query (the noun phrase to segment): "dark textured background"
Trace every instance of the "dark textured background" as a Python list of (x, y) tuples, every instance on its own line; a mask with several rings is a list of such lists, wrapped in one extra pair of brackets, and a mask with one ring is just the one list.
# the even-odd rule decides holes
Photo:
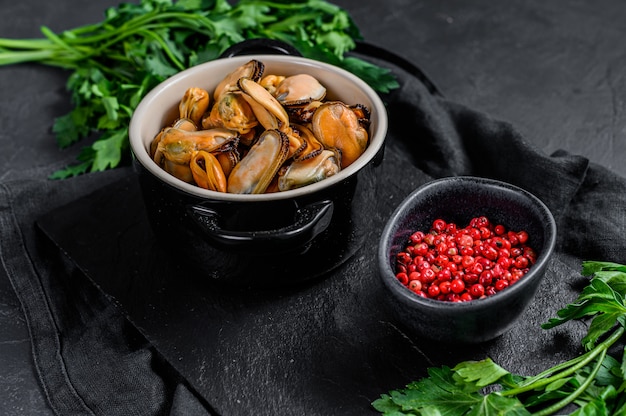
[[(626, 166), (621, 162), (626, 154), (624, 99), (626, 88), (623, 69), (626, 59), (626, 51), (621, 47), (626, 30), (623, 25), (626, 9), (620, 1), (587, 2), (583, 1), (561, 1), (557, 2), (525, 1), (498, 2), (482, 1), (394, 1), (378, 2), (361, 0), (336, 2), (350, 11), (366, 40), (396, 52), (420, 66), (436, 83), (448, 98), (513, 123), (523, 135), (549, 153), (557, 149), (583, 155), (625, 176)], [(60, 70), (29, 65), (0, 69), (0, 116), (2, 120), (0, 134), (0, 180), (19, 179), (24, 171), (39, 167), (42, 175), (73, 160), (79, 149), (59, 151), (50, 132), (52, 118), (63, 114), (70, 108), (64, 86), (67, 74)], [(19, 304), (7, 279), (2, 274), (0, 283), (0, 414), (50, 414), (36, 380), (30, 356), (30, 342)], [(45, 24), (54, 30), (61, 30), (100, 20), (104, 9), (115, 4), (101, 1), (82, 2), (75, 0), (57, 2), (27, 1), (17, 2), (2, 0), (0, 4), (4, 17), (0, 32), (3, 37), (39, 37), (38, 27)]]

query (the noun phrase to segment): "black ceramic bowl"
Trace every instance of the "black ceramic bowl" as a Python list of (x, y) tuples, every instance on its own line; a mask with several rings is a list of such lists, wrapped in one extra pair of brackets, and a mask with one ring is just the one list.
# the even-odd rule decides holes
[[(381, 235), (378, 254), (380, 276), (387, 291), (388, 304), (398, 320), (415, 333), (433, 340), (446, 342), (479, 343), (496, 338), (512, 326), (533, 298), (544, 275), (556, 242), (556, 225), (550, 210), (536, 197), (522, 189), (506, 183), (477, 177), (451, 177), (430, 182), (411, 193), (397, 208), (387, 223)], [(416, 230), (428, 231), (434, 220), (440, 218), (464, 228), (474, 217), (487, 216), (494, 224), (499, 223), (511, 230), (526, 230), (530, 237), (527, 244), (537, 252), (537, 259), (528, 272), (515, 283), (491, 296), (464, 302), (451, 302), (422, 297), (412, 292), (396, 278), (396, 255), (405, 248), (410, 235)]]
[[(382, 160), (387, 128), (387, 116), (385, 106), (375, 91), (359, 78), (341, 68), (301, 57), (259, 54), (219, 59), (191, 68), (170, 78), (146, 95), (133, 114), (129, 129), (130, 143), (148, 216), (155, 234), (161, 245), (183, 264), (190, 264), (197, 270), (195, 274), (209, 280), (248, 286), (274, 286), (298, 282), (320, 276), (349, 259), (362, 244), (372, 228), (372, 218), (362, 207), (375, 204), (376, 170)], [(212, 92), (218, 83), (229, 73), (253, 58), (265, 63), (265, 74), (291, 75), (301, 73), (313, 75), (328, 89), (326, 100), (338, 99), (350, 105), (363, 104), (371, 111), (368, 148), (357, 160), (337, 174), (316, 183), (288, 191), (265, 194), (233, 194), (207, 190), (180, 180), (166, 172), (151, 159), (148, 149), (155, 135), (178, 116), (178, 104), (188, 87), (202, 87)]]

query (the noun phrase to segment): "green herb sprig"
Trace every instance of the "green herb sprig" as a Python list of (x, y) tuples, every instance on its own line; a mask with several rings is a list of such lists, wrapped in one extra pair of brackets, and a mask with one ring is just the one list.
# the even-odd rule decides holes
[(72, 112), (55, 120), (52, 129), (60, 147), (65, 148), (93, 134), (98, 135), (92, 145), (83, 148), (78, 157), (78, 163), (54, 173), (50, 176), (57, 179), (117, 167), (129, 151), (127, 128), (134, 109), (149, 90), (169, 77), (186, 68), (218, 58), (227, 48), (246, 39), (265, 38), (283, 41), (295, 47), (303, 56), (334, 64), (355, 73), (379, 92), (387, 92), (399, 85), (390, 71), (348, 54), (362, 36), (347, 11), (323, 0), (242, 0), (232, 6), (225, 0), (142, 0), (139, 4), (122, 3), (118, 7), (106, 9), (103, 22), (83, 26), (57, 34), (46, 27), (41, 28), (44, 39), (0, 39), (0, 66), (31, 62), (72, 70), (67, 83), (73, 106)]
[(609, 348), (622, 338), (626, 327), (626, 266), (616, 263), (583, 261), (583, 275), (592, 277), (575, 302), (558, 311), (556, 318), (552, 318), (541, 326), (545, 329), (550, 329), (572, 320), (591, 320), (587, 334), (582, 340), (585, 353), (531, 377), (512, 374), (488, 358), (481, 361), (464, 361), (452, 368), (446, 366), (428, 369), (428, 377), (408, 384), (405, 389), (395, 390), (383, 395), (372, 403), (373, 407), (386, 416), (416, 415), (431, 416), (511, 415), (522, 416), (529, 415), (544, 416), (556, 414), (571, 405), (576, 409), (570, 414), (577, 416), (626, 415), (626, 349), (622, 348), (621, 362), (608, 354)]

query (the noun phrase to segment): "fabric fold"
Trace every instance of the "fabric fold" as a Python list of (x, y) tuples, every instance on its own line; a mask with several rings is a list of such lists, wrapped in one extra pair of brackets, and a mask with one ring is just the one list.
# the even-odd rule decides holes
[(602, 166), (592, 163), (579, 189), (564, 213), (564, 220), (560, 230), (562, 237), (563, 245), (562, 250), (574, 256), (590, 260), (608, 261), (626, 264), (626, 179)]
[(536, 195), (549, 207), (558, 221), (584, 180), (589, 163), (588, 159), (582, 156), (562, 154), (549, 156), (523, 137), (509, 122), (499, 120), (438, 95), (429, 95), (423, 84), (414, 79), (409, 79), (387, 99), (391, 135), (405, 142), (407, 149), (413, 156), (416, 166), (433, 177), (469, 175), (485, 177), (512, 183)]
[(38, 179), (50, 168), (30, 172), (30, 179), (12, 180), (0, 183), (0, 254), (2, 265), (21, 304), (31, 339), (33, 362), (43, 390), (52, 410), (58, 415), (168, 415), (177, 395), (184, 391), (185, 402), (199, 403), (177, 376), (130, 323), (118, 306), (96, 288), (48, 241), (39, 234), (35, 226), (36, 219), (49, 210), (64, 205), (98, 187), (114, 181), (129, 173), (129, 168), (60, 181)]

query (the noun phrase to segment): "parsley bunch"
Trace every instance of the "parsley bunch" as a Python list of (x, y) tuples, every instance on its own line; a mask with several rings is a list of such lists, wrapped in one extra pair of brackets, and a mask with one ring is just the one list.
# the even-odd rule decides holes
[(429, 368), (429, 377), (409, 384), (403, 389), (384, 394), (372, 404), (375, 409), (388, 416), (412, 415), (436, 416), (505, 415), (523, 416), (528, 415), (546, 416), (554, 414), (571, 405), (576, 408), (571, 415), (626, 415), (626, 348), (622, 348), (621, 362), (609, 355), (608, 350), (623, 336), (626, 326), (626, 265), (604, 262), (583, 262), (583, 275), (593, 277), (575, 302), (558, 311), (557, 318), (552, 318), (541, 326), (545, 329), (552, 328), (571, 320), (591, 319), (587, 335), (581, 340), (586, 352), (575, 358), (557, 365), (532, 377), (526, 377), (510, 373), (489, 359), (463, 362), (453, 367)]
[(242, 0), (232, 6), (225, 0), (143, 0), (138, 4), (123, 4), (106, 10), (104, 21), (55, 34), (45, 26), (41, 28), (44, 39), (0, 39), (0, 65), (33, 62), (72, 70), (67, 83), (74, 108), (70, 113), (55, 120), (53, 130), (59, 146), (65, 148), (96, 132), (98, 138), (80, 153), (77, 164), (54, 173), (52, 178), (62, 178), (116, 167), (129, 152), (127, 128), (132, 114), (142, 97), (152, 88), (170, 76), (189, 67), (217, 58), (229, 47), (246, 39), (263, 38), (283, 41), (295, 47), (303, 56), (334, 64), (350, 71), (363, 79), (379, 92), (386, 92), (397, 87), (397, 81), (388, 70), (346, 54), (355, 48), (355, 40), (362, 39), (359, 31), (346, 11), (324, 0)]

